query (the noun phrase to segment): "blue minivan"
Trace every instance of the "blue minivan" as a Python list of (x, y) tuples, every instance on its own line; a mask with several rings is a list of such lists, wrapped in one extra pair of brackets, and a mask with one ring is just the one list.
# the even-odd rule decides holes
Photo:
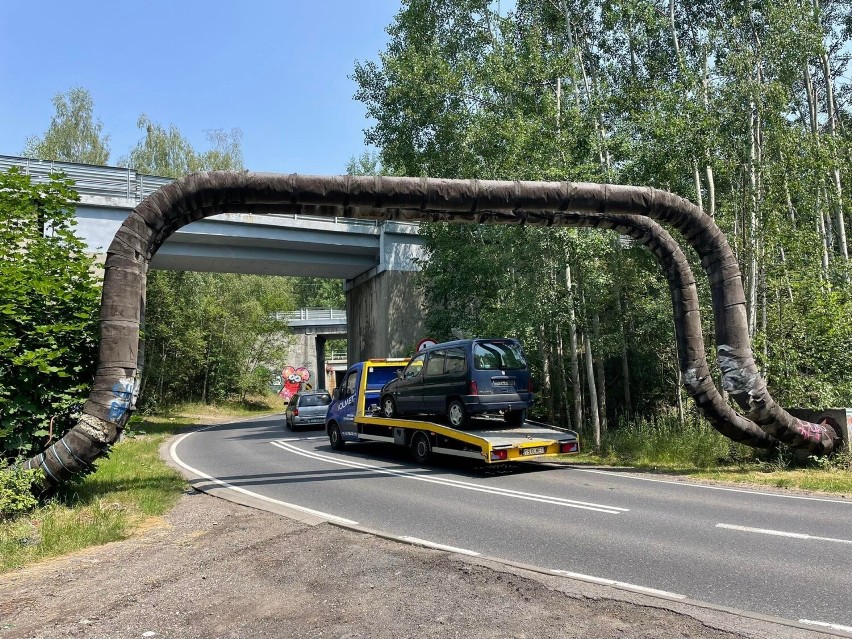
[(445, 415), (453, 428), (465, 427), (471, 415), (501, 412), (510, 426), (520, 426), (525, 422), (527, 409), (533, 405), (530, 371), (520, 343), (516, 339), (502, 338), (460, 340), (438, 344), (425, 349), (412, 358), (400, 376), (386, 384), (381, 390), (380, 409), (383, 417), (390, 417), (415, 414)]

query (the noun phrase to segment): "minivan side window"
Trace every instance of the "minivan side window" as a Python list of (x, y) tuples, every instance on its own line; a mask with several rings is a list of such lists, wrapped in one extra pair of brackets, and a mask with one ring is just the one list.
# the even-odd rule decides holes
[(480, 370), (519, 370), (528, 368), (520, 346), (515, 341), (491, 341), (475, 342), (473, 347), (474, 367)]
[(442, 350), (434, 351), (430, 354), (426, 365), (425, 372), (426, 377), (440, 376), (444, 374), (444, 364), (446, 356), (446, 351)]
[(466, 370), (465, 355), (465, 349), (460, 347), (458, 348), (451, 348), (446, 351), (446, 358), (445, 371), (449, 374), (455, 374), (462, 373)]
[(426, 356), (426, 353), (421, 353), (411, 360), (404, 372), (404, 379), (411, 379), (421, 374)]

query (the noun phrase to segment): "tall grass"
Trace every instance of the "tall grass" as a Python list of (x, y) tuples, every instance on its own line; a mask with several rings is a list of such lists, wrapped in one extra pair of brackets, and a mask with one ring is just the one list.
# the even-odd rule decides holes
[(108, 456), (97, 461), (95, 472), (76, 482), (66, 485), (47, 503), (24, 516), (0, 523), (0, 573), (49, 557), (65, 554), (87, 547), (127, 538), (149, 517), (160, 515), (174, 505), (186, 485), (181, 476), (159, 459), (158, 448), (178, 428), (190, 426), (190, 421), (150, 419), (134, 423), (133, 427), (143, 432), (115, 445)]
[(743, 483), (846, 495), (852, 495), (852, 455), (843, 453), (824, 458), (806, 457), (784, 446), (772, 451), (757, 450), (734, 442), (724, 437), (698, 416), (688, 416), (681, 425), (676, 415), (665, 414), (654, 419), (638, 420), (618, 425), (602, 436), (601, 449), (598, 453), (591, 451), (592, 436), (588, 433), (581, 433), (584, 453), (567, 461), (647, 468), (659, 471), (686, 474), (696, 479)]
[(153, 518), (164, 514), (175, 504), (187, 486), (183, 478), (159, 458), (159, 447), (169, 437), (202, 421), (265, 414), (283, 409), (279, 400), (271, 397), (269, 402), (257, 401), (247, 404), (218, 406), (190, 405), (172, 409), (165, 415), (134, 418), (126, 430), (126, 438), (111, 449), (109, 456), (98, 460), (95, 472), (62, 488), (48, 503), (24, 515), (0, 523), (0, 573), (44, 559), (69, 553), (91, 546), (128, 538)]
[[(597, 460), (605, 463), (674, 469), (708, 468), (721, 464), (739, 464), (756, 459), (754, 450), (731, 441), (712, 428), (705, 420), (692, 416), (687, 416), (682, 425), (676, 415), (665, 414), (652, 419), (633, 420), (610, 430), (602, 436), (601, 449)], [(589, 450), (592, 439), (587, 433), (583, 438), (585, 450)]]

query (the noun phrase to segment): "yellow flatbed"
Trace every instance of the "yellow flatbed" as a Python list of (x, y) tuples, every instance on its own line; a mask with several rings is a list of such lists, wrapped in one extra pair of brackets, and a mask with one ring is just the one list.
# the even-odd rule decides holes
[(349, 442), (374, 441), (409, 447), (417, 461), (425, 462), (433, 453), (474, 459), (488, 464), (538, 460), (579, 452), (579, 438), (576, 432), (528, 420), (520, 426), (511, 426), (498, 418), (475, 418), (465, 429), (457, 429), (436, 421), (378, 416), (379, 393), (382, 387), (408, 360), (369, 360), (352, 365), (347, 373), (342, 392), (336, 392), (326, 419), (326, 428), (333, 448), (339, 449)]

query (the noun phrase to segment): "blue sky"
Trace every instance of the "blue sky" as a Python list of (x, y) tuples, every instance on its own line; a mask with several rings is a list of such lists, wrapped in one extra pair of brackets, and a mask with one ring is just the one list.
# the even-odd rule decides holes
[(326, 174), (343, 174), (348, 159), (364, 151), (363, 130), (369, 126), (363, 105), (352, 98), (357, 86), (350, 79), (355, 61), (376, 60), (387, 41), (386, 27), (400, 7), (399, 0), (321, 0), (313, 3), (293, 0), (181, 0), (141, 2), (110, 1), (0, 0), (0, 155), (20, 155), (27, 138), (45, 133), (54, 110), (50, 98), (77, 85), (91, 92), (97, 116), (110, 136), (111, 164), (115, 164), (142, 136), (135, 123), (142, 112), (162, 125), (175, 124), (199, 151), (207, 148), (205, 129), (242, 129), (244, 162), (250, 170)]

